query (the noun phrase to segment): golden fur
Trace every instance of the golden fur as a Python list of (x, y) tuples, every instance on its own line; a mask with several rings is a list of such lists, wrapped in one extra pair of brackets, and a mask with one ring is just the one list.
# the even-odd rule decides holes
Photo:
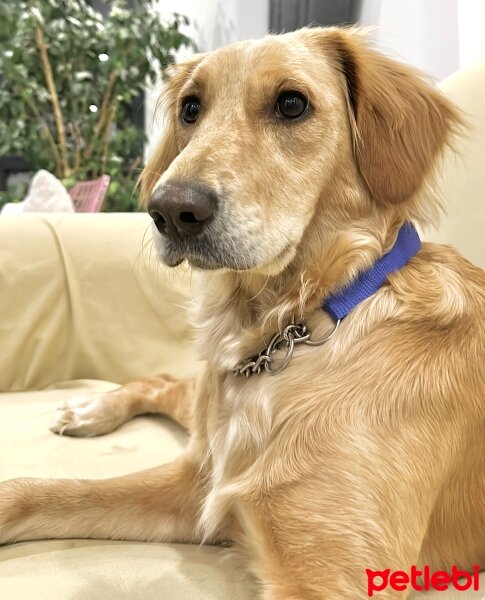
[[(165, 138), (144, 171), (140, 184), (145, 198), (167, 181), (193, 181), (213, 189), (224, 198), (224, 229), (219, 232), (228, 266), (239, 260), (238, 267), (202, 271), (193, 314), (200, 351), (208, 367), (197, 382), (178, 382), (164, 376), (126, 386), (91, 400), (92, 419), (83, 423), (76, 417), (76, 404), (61, 410), (52, 429), (72, 435), (96, 435), (111, 430), (137, 413), (162, 412), (176, 419), (193, 433), (187, 451), (175, 462), (147, 472), (103, 481), (16, 480), (0, 484), (0, 543), (47, 537), (93, 537), (143, 540), (209, 542), (230, 538), (246, 555), (249, 567), (260, 579), (263, 600), (354, 600), (367, 597), (365, 569), (409, 569), (412, 564), (450, 569), (453, 563), (467, 569), (485, 562), (485, 458), (483, 440), (485, 404), (485, 275), (449, 247), (428, 244), (375, 294), (348, 314), (330, 343), (317, 348), (299, 346), (288, 368), (276, 376), (235, 377), (230, 371), (239, 361), (259, 352), (280, 327), (303, 318), (317, 339), (332, 330), (331, 318), (318, 308), (326, 295), (344, 285), (389, 249), (401, 224), (409, 219), (422, 225), (436, 222), (439, 206), (431, 184), (435, 163), (462, 123), (456, 109), (415, 71), (372, 50), (358, 31), (333, 28), (308, 30), (232, 45), (177, 67), (166, 96), (168, 120)], [(312, 110), (306, 119), (290, 124), (276, 121), (269, 110), (281, 89), (295, 89), (309, 96)], [(195, 127), (183, 127), (178, 117), (182, 98), (193, 94), (203, 97), (203, 112)], [(407, 597), (388, 588), (380, 598)], [(165, 247), (154, 233), (162, 258)]]

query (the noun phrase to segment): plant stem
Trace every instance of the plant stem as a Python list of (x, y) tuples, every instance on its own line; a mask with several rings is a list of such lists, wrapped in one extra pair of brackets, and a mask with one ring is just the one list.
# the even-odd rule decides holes
[(95, 135), (99, 135), (102, 128), (107, 117), (108, 109), (108, 105), (117, 75), (115, 71), (112, 71), (109, 76), (108, 82), (107, 86), (103, 95), (102, 103), (100, 109), (100, 116), (97, 124), (95, 128)]
[(132, 178), (134, 173), (141, 161), (141, 157), (136, 157), (131, 163), (128, 169), (127, 176), (128, 180)]
[(31, 98), (27, 97), (26, 101), (35, 116), (39, 121), (41, 125), (46, 138), (50, 145), (53, 153), (56, 164), (56, 175), (58, 178), (62, 178), (62, 173), (63, 169), (62, 160), (54, 139), (50, 130), (45, 120), (41, 115), (37, 107)]
[(63, 172), (62, 177), (69, 175), (69, 166), (66, 140), (64, 123), (60, 104), (55, 84), (51, 65), (49, 59), (43, 32), (40, 26), (38, 25), (35, 32), (35, 38), (37, 47), (40, 54), (43, 70), (51, 100), (53, 108), (59, 142), (61, 162)]
[[(111, 111), (108, 107), (114, 85), (117, 75), (116, 71), (111, 71), (106, 88), (105, 88), (99, 113), (99, 118), (94, 129), (93, 140), (97, 139), (105, 125)], [(93, 143), (86, 148), (84, 155), (85, 158), (89, 158), (93, 151)]]
[(104, 171), (107, 160), (111, 130), (114, 119), (115, 118), (118, 106), (115, 104), (109, 109), (108, 116), (106, 122), (105, 129), (103, 137), (103, 148), (101, 164), (102, 171)]
[(78, 125), (72, 122), (69, 124), (75, 146), (73, 174), (76, 175), (79, 171), (81, 163), (81, 146), (82, 148), (81, 134)]

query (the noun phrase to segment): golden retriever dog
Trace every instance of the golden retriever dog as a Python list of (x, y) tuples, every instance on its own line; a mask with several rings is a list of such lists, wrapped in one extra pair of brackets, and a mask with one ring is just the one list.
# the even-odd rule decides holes
[[(261, 583), (260, 597), (266, 600), (358, 600), (379, 589), (379, 598), (405, 598), (412, 590), (402, 582), (411, 568), (477, 571), (485, 562), (485, 464), (484, 441), (485, 385), (485, 274), (449, 247), (426, 243), (337, 322), (325, 308), (326, 300), (356, 282), (393, 249), (405, 224), (434, 224), (441, 209), (432, 184), (435, 165), (464, 124), (456, 109), (416, 71), (373, 50), (358, 29), (316, 28), (234, 44), (176, 66), (165, 96), (168, 121), (164, 140), (142, 174), (141, 187), (153, 220), (154, 239), (162, 261), (171, 268), (185, 260), (200, 274), (192, 308), (197, 340), (206, 368), (197, 381), (177, 381), (167, 375), (129, 384), (110, 393), (74, 399), (56, 413), (53, 431), (76, 436), (103, 435), (139, 413), (164, 413), (191, 431), (190, 443), (179, 459), (158, 468), (108, 480), (12, 480), (0, 484), (0, 543), (51, 538), (99, 538), (166, 542), (215, 543), (231, 540)], [(368, 578), (374, 572), (401, 574), (385, 586)]]

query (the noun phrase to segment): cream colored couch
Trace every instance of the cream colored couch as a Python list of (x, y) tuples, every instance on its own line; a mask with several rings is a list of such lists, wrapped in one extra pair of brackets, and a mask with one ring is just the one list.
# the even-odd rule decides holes
[[(107, 436), (93, 439), (66, 438), (50, 434), (48, 427), (53, 410), (66, 398), (84, 389), (102, 390), (132, 379), (163, 371), (182, 376), (196, 372), (199, 367), (192, 350), (184, 306), (190, 296), (191, 275), (183, 270), (168, 273), (159, 266), (147, 232), (149, 221), (146, 215), (98, 215), (29, 215), (0, 219), (0, 392), (0, 480), (18, 476), (102, 478), (127, 473), (171, 460), (186, 444), (186, 435), (173, 423), (160, 417), (139, 417)], [(222, 548), (181, 545), (76, 540), (28, 542), (0, 549), (0, 600), (119, 600), (254, 600), (257, 586), (230, 552)], [(454, 243), (466, 256), (485, 267), (485, 64), (475, 70), (455, 76), (443, 84), (443, 89), (468, 111), (475, 128), (463, 148), (463, 157), (459, 162), (448, 157), (443, 170), (443, 188), (451, 213), (435, 238)], [(485, 576), (479, 593), (438, 592), (418, 595), (420, 600), (462, 600), (485, 599)]]

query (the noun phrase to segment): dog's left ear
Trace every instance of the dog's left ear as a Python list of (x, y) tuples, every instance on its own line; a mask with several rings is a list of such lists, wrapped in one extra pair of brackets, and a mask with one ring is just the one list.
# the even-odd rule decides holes
[(320, 41), (324, 46), (324, 50), (344, 76), (350, 109), (357, 166), (373, 197), (380, 204), (395, 204), (409, 199), (417, 192), (432, 169), (436, 158), (462, 124), (462, 120), (456, 108), (415, 69), (385, 56), (369, 47), (362, 32), (355, 29), (331, 28), (320, 31)]

